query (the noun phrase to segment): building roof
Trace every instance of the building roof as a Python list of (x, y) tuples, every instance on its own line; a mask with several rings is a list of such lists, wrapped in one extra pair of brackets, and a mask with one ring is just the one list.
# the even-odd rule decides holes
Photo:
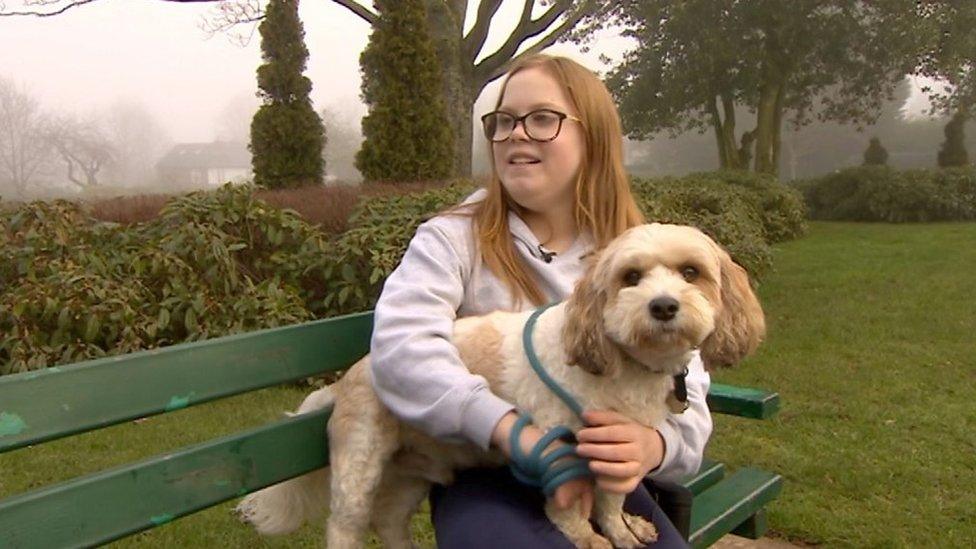
[(206, 169), (251, 168), (251, 154), (246, 144), (237, 142), (216, 141), (209, 143), (178, 143), (158, 162), (157, 167), (163, 169)]

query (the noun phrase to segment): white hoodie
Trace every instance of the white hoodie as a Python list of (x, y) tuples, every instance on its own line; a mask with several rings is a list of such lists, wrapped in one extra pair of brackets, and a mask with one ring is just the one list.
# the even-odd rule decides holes
[[(437, 438), (454, 441), (469, 441), (487, 450), (496, 423), (515, 406), (492, 394), (485, 379), (466, 370), (452, 341), (454, 319), (501, 310), (523, 310), (534, 307), (528, 301), (517, 307), (508, 288), (494, 275), (479, 256), (470, 216), (440, 215), (420, 225), (397, 269), (388, 277), (375, 308), (371, 352), (371, 368), (374, 387), (382, 402), (403, 421)], [(680, 415), (671, 415), (658, 428), (665, 442), (666, 452), (661, 465), (651, 476), (671, 480), (697, 471), (713, 424), (705, 400), (710, 380), (697, 353), (690, 363), (687, 384), (689, 409)], [(509, 224), (518, 255), (534, 276), (544, 295), (553, 302), (567, 299), (586, 267), (582, 257), (592, 249), (592, 240), (584, 235), (559, 255), (548, 255), (523, 220), (510, 211)], [(480, 190), (466, 200), (466, 204), (483, 198), (486, 191)]]

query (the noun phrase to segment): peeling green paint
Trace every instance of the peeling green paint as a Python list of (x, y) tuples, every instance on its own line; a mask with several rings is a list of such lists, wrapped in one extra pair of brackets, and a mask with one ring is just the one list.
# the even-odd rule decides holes
[(19, 434), (27, 429), (27, 425), (19, 415), (6, 412), (0, 412), (0, 437), (6, 436), (10, 436)]
[(177, 395), (172, 397), (166, 407), (167, 412), (176, 410), (184, 408), (188, 406), (191, 398), (195, 395), (195, 392), (192, 392), (185, 396), (181, 396)]
[(169, 522), (173, 520), (174, 516), (170, 514), (164, 514), (160, 515), (157, 515), (150, 518), (151, 522), (156, 526), (158, 526)]

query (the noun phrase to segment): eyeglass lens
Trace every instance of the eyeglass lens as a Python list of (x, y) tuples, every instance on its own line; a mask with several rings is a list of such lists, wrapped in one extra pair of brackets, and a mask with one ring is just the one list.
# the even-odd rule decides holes
[[(561, 123), (561, 118), (557, 113), (549, 111), (534, 111), (522, 117), (524, 129), (529, 138), (539, 141), (548, 141), (554, 139), (559, 134)], [(514, 131), (517, 119), (508, 113), (496, 112), (485, 117), (484, 122), (486, 137), (492, 141), (498, 142), (508, 139)]]

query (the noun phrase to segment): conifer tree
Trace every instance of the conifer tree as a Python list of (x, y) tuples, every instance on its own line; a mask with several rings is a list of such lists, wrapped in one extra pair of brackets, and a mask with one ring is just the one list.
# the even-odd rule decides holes
[(864, 154), (864, 160), (863, 164), (866, 166), (870, 166), (874, 165), (881, 166), (887, 165), (888, 156), (889, 156), (887, 151), (881, 144), (879, 138), (873, 136), (870, 140), (869, 145)]
[(443, 100), (441, 67), (428, 31), (424, 4), (419, 0), (375, 0), (374, 7), (379, 14), (367, 47), (361, 55), (362, 97), (369, 111), (362, 123), (364, 142), (356, 157), (356, 166), (367, 181), (411, 181), (444, 179), (451, 175), (453, 168), (453, 137)]
[(299, 0), (271, 0), (267, 6), (264, 19), (259, 26), (263, 63), (257, 70), (258, 94), (263, 100), (263, 104), (253, 118), (251, 126), (251, 148), (255, 183), (271, 188), (290, 188), (322, 183), (324, 172), (323, 150), (325, 139), (323, 123), (310, 102), (311, 81), (303, 75), (308, 55), (304, 40), (304, 30), (298, 15)]
[(960, 108), (946, 125), (944, 131), (946, 139), (938, 153), (938, 165), (941, 167), (956, 167), (969, 165), (968, 156), (965, 146), (964, 126), (966, 119), (966, 111)]

